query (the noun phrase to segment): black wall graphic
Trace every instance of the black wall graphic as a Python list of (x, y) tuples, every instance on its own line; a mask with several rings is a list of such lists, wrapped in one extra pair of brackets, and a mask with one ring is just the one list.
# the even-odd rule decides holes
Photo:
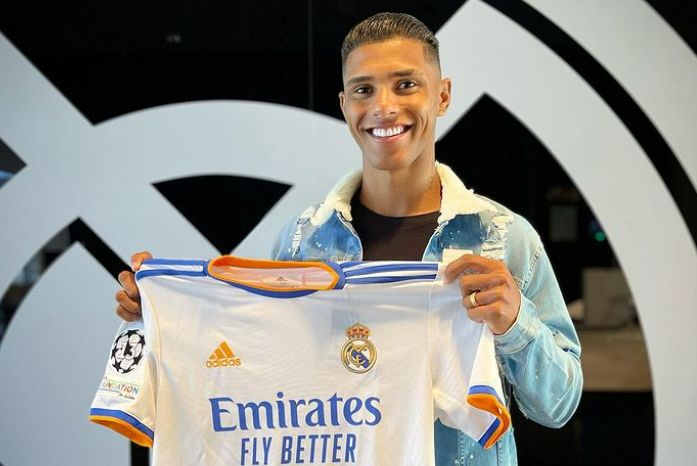
[[(346, 31), (358, 21), (378, 11), (404, 11), (417, 16), (436, 32), (465, 1), (413, 2), (380, 1), (234, 2), (217, 0), (205, 4), (193, 2), (120, 2), (109, 5), (49, 3), (40, 7), (6, 1), (0, 8), (0, 30), (71, 102), (93, 125), (141, 109), (179, 102), (227, 99), (262, 101), (298, 107), (340, 119), (337, 94), (341, 86), (339, 46)], [(578, 299), (581, 267), (617, 265), (611, 246), (597, 235), (602, 228), (566, 173), (538, 140), (494, 99), (484, 95), (437, 146), (438, 158), (453, 167), (468, 186), (505, 204), (528, 218), (543, 236), (567, 300)], [(623, 87), (572, 38), (522, 1), (485, 0), (541, 40), (586, 80), (618, 115), (646, 153), (663, 180), (697, 243), (697, 193), (665, 140)], [(234, 248), (291, 186), (243, 177), (230, 177), (214, 175), (157, 182), (156, 189), (223, 254)], [(589, 458), (563, 456), (567, 449), (580, 452), (578, 423), (554, 432), (529, 424), (519, 414), (516, 420), (522, 464), (593, 464)], [(630, 426), (637, 434), (618, 446), (628, 464), (653, 464), (653, 417), (644, 414), (652, 409), (650, 394), (636, 402), (645, 409), (638, 424)], [(697, 50), (696, 7), (688, 1), (653, 0), (648, 3), (672, 26), (693, 51)], [(550, 242), (550, 193), (577, 193), (564, 198), (577, 210), (578, 224), (575, 242)], [(72, 241), (79, 241), (114, 276), (126, 266), (82, 219), (76, 218), (67, 228)], [(0, 139), (0, 169), (11, 174), (23, 169), (25, 163)], [(600, 452), (610, 448), (611, 441), (603, 439), (603, 425), (594, 425), (599, 435), (584, 447)], [(590, 420), (594, 406), (603, 409), (608, 400), (589, 397), (578, 413)], [(147, 453), (134, 447), (133, 465), (146, 465)], [(547, 456), (526, 445), (546, 444)], [(612, 424), (613, 433), (622, 427)], [(623, 402), (613, 399), (613, 407)]]

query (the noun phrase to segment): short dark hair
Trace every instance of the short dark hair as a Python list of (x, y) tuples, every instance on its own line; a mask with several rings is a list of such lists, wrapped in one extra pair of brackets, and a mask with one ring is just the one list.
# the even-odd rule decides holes
[(348, 55), (357, 48), (368, 43), (379, 42), (398, 37), (411, 39), (421, 42), (424, 46), (426, 58), (440, 67), (439, 54), (439, 43), (432, 31), (423, 23), (412, 15), (401, 13), (381, 12), (361, 21), (350, 30), (345, 37), (341, 47), (342, 69), (345, 65)]

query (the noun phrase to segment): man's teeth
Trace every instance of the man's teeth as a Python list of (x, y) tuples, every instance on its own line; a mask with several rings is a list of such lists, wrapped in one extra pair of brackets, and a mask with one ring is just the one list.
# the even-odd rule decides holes
[(394, 127), (386, 128), (372, 128), (372, 134), (377, 137), (389, 137), (394, 136), (400, 134), (404, 132), (404, 126), (399, 125)]

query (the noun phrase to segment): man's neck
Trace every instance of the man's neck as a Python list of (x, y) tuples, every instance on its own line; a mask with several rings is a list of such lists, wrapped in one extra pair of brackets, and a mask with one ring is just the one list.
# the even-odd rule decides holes
[(359, 199), (362, 204), (371, 210), (381, 215), (393, 217), (405, 217), (434, 212), (440, 210), (441, 194), (441, 188), (440, 179), (435, 169), (435, 164), (431, 162), (428, 166), (417, 169), (412, 168), (397, 171), (377, 170), (370, 168), (364, 167), (361, 190)]

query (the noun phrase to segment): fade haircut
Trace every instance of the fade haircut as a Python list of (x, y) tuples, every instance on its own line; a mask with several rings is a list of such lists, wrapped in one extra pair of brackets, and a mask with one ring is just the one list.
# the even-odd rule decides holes
[(439, 43), (432, 31), (418, 19), (408, 14), (402, 13), (381, 12), (362, 21), (353, 27), (345, 37), (341, 48), (342, 70), (344, 69), (348, 55), (357, 48), (365, 44), (384, 41), (395, 38), (405, 38), (417, 41), (423, 44), (426, 59), (435, 64), (440, 70), (439, 51)]

